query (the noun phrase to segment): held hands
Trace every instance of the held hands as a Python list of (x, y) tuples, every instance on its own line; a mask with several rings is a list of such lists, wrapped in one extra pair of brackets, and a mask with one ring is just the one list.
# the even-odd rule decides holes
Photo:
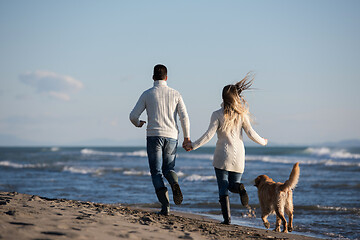
[(268, 144), (268, 139), (265, 139), (264, 137), (265, 143), (264, 147), (265, 146)]
[(192, 143), (190, 142), (186, 144), (184, 148), (187, 152), (188, 152), (193, 150)]
[(182, 145), (185, 150), (189, 152), (189, 151), (193, 150), (192, 144), (189, 138), (184, 138), (183, 144)]
[(138, 127), (141, 128), (145, 123), (146, 125), (146, 121), (144, 121), (140, 120), (140, 123)]

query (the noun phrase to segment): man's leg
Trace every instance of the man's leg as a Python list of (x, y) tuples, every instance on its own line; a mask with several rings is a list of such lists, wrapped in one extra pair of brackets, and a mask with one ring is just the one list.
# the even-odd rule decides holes
[(147, 151), (148, 157), (151, 176), (152, 180), (158, 199), (162, 206), (161, 214), (168, 215), (170, 207), (168, 196), (168, 192), (163, 180), (161, 168), (162, 162), (162, 150), (164, 142), (164, 139), (160, 137), (147, 137)]
[(173, 194), (173, 198), (176, 205), (178, 205), (182, 203), (183, 199), (182, 193), (180, 187), (178, 183), (178, 178), (176, 173), (174, 169), (175, 167), (175, 163), (177, 148), (178, 141), (175, 139), (170, 138), (166, 138), (165, 141), (163, 149), (163, 163), (162, 170), (164, 175), (168, 181), (171, 186)]
[(168, 191), (166, 187), (162, 188), (160, 188), (160, 189), (156, 191), (156, 194), (158, 199), (161, 204), (161, 212), (160, 210), (159, 214), (166, 215), (166, 216), (169, 215), (170, 209), (170, 205), (169, 200)]

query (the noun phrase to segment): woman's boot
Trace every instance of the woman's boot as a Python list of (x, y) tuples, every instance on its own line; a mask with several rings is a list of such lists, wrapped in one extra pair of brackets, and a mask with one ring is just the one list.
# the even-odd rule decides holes
[(169, 215), (170, 210), (170, 206), (168, 194), (168, 191), (166, 187), (164, 187), (156, 191), (156, 194), (158, 199), (162, 206), (161, 209), (162, 210), (158, 213), (167, 216)]
[(231, 187), (233, 188), (229, 188), (229, 192), (230, 191), (233, 193), (239, 193), (241, 202), (243, 206), (247, 207), (249, 202), (249, 198), (245, 189), (244, 185), (241, 183), (236, 183)]
[(247, 207), (249, 202), (249, 198), (245, 189), (244, 185), (241, 182), (239, 185), (239, 191), (241, 202), (243, 206)]
[(227, 195), (223, 195), (225, 196), (220, 196), (220, 197), (219, 201), (221, 205), (221, 209), (224, 220), (222, 223), (225, 224), (229, 225), (231, 222), (231, 218), (230, 207), (229, 196)]

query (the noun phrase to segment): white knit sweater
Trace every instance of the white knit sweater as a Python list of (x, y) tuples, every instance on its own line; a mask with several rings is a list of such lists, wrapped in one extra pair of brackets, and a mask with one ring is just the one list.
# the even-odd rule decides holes
[(224, 122), (224, 117), (223, 108), (222, 108), (212, 113), (212, 114), (209, 126), (207, 131), (196, 141), (192, 143), (193, 149), (197, 149), (211, 140), (213, 136), (217, 133), (218, 139), (216, 145), (213, 161), (213, 166), (217, 168), (229, 171), (243, 173), (245, 165), (245, 151), (243, 141), (242, 130), (244, 130), (250, 139), (259, 144), (264, 145), (266, 144), (265, 139), (261, 138), (253, 129), (251, 125), (248, 116), (244, 119), (236, 126), (229, 132), (225, 132), (220, 128)]
[(184, 102), (179, 92), (167, 86), (166, 80), (156, 80), (153, 87), (143, 92), (130, 114), (130, 119), (133, 124), (138, 127), (140, 123), (139, 117), (146, 108), (148, 118), (147, 121), (147, 136), (160, 136), (178, 139), (179, 130), (177, 124), (177, 114), (179, 117), (183, 132), (184, 138), (190, 138), (190, 126), (189, 119)]

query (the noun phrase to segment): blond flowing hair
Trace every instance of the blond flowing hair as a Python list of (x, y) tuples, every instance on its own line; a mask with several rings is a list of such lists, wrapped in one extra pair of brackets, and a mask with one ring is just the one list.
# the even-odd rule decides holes
[(235, 84), (228, 85), (223, 88), (222, 96), (223, 100), (224, 116), (224, 123), (221, 128), (226, 132), (230, 131), (233, 127), (238, 125), (240, 120), (250, 115), (247, 101), (245, 99), (241, 94), (244, 90), (246, 90), (250, 88), (254, 80), (254, 76), (249, 72), (243, 79)]

